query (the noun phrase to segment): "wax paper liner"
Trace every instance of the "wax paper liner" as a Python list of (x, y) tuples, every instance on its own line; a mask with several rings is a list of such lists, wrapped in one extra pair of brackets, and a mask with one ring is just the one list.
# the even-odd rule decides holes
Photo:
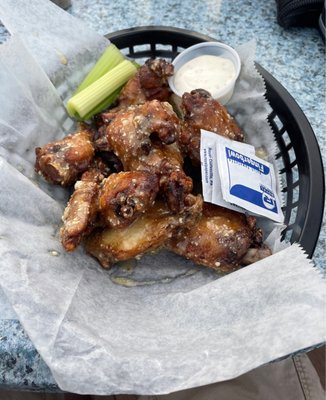
[[(61, 98), (67, 98), (80, 82), (109, 43), (107, 39), (92, 31), (80, 20), (72, 16), (50, 1), (46, 0), (31, 0), (27, 2), (23, 0), (1, 0), (0, 5), (0, 19), (11, 34), (20, 34), (32, 55), (54, 84)], [(24, 59), (17, 61), (24, 66)]]
[[(17, 37), (11, 39), (5, 47), (0, 49), (2, 66), (0, 74), (8, 103), (0, 119), (1, 138), (0, 169), (0, 240), (0, 285), (36, 348), (50, 368), (60, 388), (70, 392), (100, 394), (123, 393), (156, 394), (169, 392), (229, 379), (270, 361), (323, 341), (325, 334), (323, 320), (325, 305), (323, 281), (297, 244), (280, 251), (278, 245), (280, 226), (274, 226), (269, 236), (270, 244), (278, 252), (269, 258), (224, 277), (173, 254), (163, 251), (104, 270), (80, 248), (73, 254), (64, 253), (57, 234), (67, 195), (63, 189), (51, 187), (33, 172), (34, 147), (62, 136), (69, 128), (63, 125), (69, 122), (64, 113), (63, 100), (74, 89), (56, 90), (42, 69), (32, 58), (38, 59), (38, 51), (34, 48), (32, 57)], [(21, 76), (21, 67), (16, 61), (19, 54), (23, 59), (30, 74)], [(245, 120), (246, 109), (233, 108), (242, 125)], [(273, 145), (267, 129), (261, 128), (266, 144)], [(249, 84), (247, 95), (253, 92)], [(257, 94), (255, 102), (262, 100)]]

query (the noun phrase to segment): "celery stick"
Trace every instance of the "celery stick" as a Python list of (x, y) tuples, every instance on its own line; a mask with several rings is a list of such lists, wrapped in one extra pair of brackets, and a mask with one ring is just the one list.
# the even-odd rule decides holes
[(88, 120), (94, 116), (107, 108), (112, 104), (114, 103), (114, 102), (118, 97), (123, 86), (123, 85), (120, 87), (110, 95), (102, 102), (88, 113), (88, 114), (85, 115), (84, 120)]
[(137, 69), (130, 60), (124, 60), (115, 67), (82, 91), (70, 98), (67, 104), (67, 110), (70, 116), (74, 116), (80, 119), (84, 119), (92, 110), (100, 104), (110, 95), (124, 84), (136, 73)]
[(77, 89), (74, 94), (76, 94), (80, 92), (101, 77), (107, 72), (112, 69), (126, 58), (124, 56), (120, 51), (112, 42), (107, 48), (87, 75)]

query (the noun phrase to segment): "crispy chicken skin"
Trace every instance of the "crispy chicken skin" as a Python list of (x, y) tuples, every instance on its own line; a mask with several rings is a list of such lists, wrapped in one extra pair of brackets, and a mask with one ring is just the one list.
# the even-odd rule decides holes
[(183, 159), (180, 151), (175, 142), (180, 128), (180, 122), (169, 103), (152, 100), (141, 105), (128, 107), (130, 108), (106, 115), (106, 125), (101, 128), (95, 144), (99, 150), (112, 151), (121, 161), (125, 171), (146, 171), (158, 176), (160, 192), (166, 199), (172, 212), (178, 212), (182, 210), (185, 198), (192, 191), (192, 180), (183, 173)]
[(99, 195), (99, 210), (101, 218), (101, 222), (110, 227), (121, 228), (128, 226), (139, 216), (147, 210), (153, 204), (159, 189), (158, 179), (156, 175), (150, 173), (145, 171), (130, 171), (126, 172), (121, 172), (112, 174), (107, 178), (102, 183)]
[(74, 251), (81, 241), (83, 237), (89, 233), (93, 229), (98, 209), (98, 201), (99, 183), (103, 180), (104, 176), (95, 168), (91, 169), (91, 170), (84, 172), (80, 180), (76, 182), (74, 191), (66, 207), (62, 218), (63, 222), (63, 225), (60, 230), (60, 234), (61, 242), (66, 251)]
[(181, 227), (166, 243), (166, 248), (199, 264), (212, 268), (221, 272), (231, 272), (239, 267), (243, 258), (250, 247), (260, 247), (262, 240), (262, 231), (256, 227), (256, 222), (254, 217), (248, 217), (243, 214), (233, 211), (208, 203), (204, 203), (202, 215), (197, 224), (190, 228), (186, 227)]
[(153, 205), (158, 189), (158, 180), (156, 176), (146, 172), (124, 172), (114, 173), (105, 178), (108, 174), (107, 170), (103, 169), (102, 162), (97, 161), (89, 170), (84, 172), (80, 180), (76, 182), (73, 193), (69, 201), (62, 217), (63, 225), (60, 231), (60, 236), (63, 247), (68, 251), (74, 251), (80, 243), (83, 237), (88, 235), (94, 228), (95, 226), (120, 228), (128, 226), (140, 215)]
[(79, 181), (76, 182), (74, 186), (74, 190), (65, 209), (62, 219), (63, 221), (63, 225), (60, 230), (60, 237), (62, 244), (66, 251), (74, 251), (80, 243), (83, 237), (91, 232), (95, 225), (98, 212), (98, 198), (101, 182), (112, 173), (112, 170), (108, 164), (104, 162), (100, 156), (96, 156), (93, 160), (88, 170), (83, 173)]
[(172, 107), (168, 79), (173, 73), (173, 64), (161, 59), (147, 61), (121, 91), (116, 107), (97, 115), (91, 125), (81, 124), (77, 132), (57, 141), (35, 149), (36, 155), (35, 170), (49, 182), (67, 187), (74, 185), (74, 189), (62, 217), (63, 224), (60, 230), (60, 239), (65, 251), (73, 252), (82, 241), (88, 253), (97, 259), (104, 268), (109, 268), (116, 262), (129, 259), (160, 248), (166, 248), (201, 265), (226, 273), (269, 256), (272, 252), (262, 242), (262, 232), (256, 225), (256, 219), (203, 201), (199, 190), (194, 190), (191, 176), (200, 164), (200, 129), (205, 129), (237, 141), (243, 141), (243, 133), (224, 107), (205, 90), (197, 89), (183, 95), (180, 106), (174, 105), (181, 112), (177, 115)]
[(249, 248), (247, 252), (242, 259), (241, 262), (242, 265), (249, 265), (259, 261), (273, 254), (270, 248), (265, 244), (261, 244), (260, 246), (254, 247)]
[[(169, 103), (154, 100), (137, 106), (132, 106), (124, 110), (118, 112), (106, 113), (104, 121), (106, 124), (99, 129), (98, 136), (95, 141), (96, 148), (101, 151), (112, 151), (121, 161), (125, 170), (134, 170), (139, 169), (139, 164), (146, 166), (146, 158), (149, 154), (154, 141), (163, 148), (163, 144), (171, 144), (175, 142), (180, 128), (180, 122)], [(182, 157), (180, 153), (178, 155), (178, 163), (182, 162)]]
[(167, 80), (173, 73), (173, 65), (165, 60), (163, 59), (149, 59), (139, 69), (133, 78), (125, 85), (120, 94), (118, 100), (118, 109), (124, 108), (131, 105), (142, 104), (149, 100), (153, 100), (156, 99), (160, 101), (167, 101), (171, 93)]
[(214, 100), (208, 92), (202, 89), (197, 89), (185, 94), (182, 97), (181, 108), (183, 116), (183, 122), (178, 141), (181, 149), (184, 155), (189, 157), (194, 165), (200, 165), (200, 129), (204, 129), (238, 141), (243, 141), (243, 133), (234, 120), (227, 111), (225, 107), (216, 100)]
[(67, 136), (61, 140), (57, 141), (35, 149), (36, 155), (36, 159), (35, 168), (36, 172), (43, 176), (47, 181), (53, 184), (58, 184), (64, 186), (68, 186), (74, 184), (83, 172), (88, 169), (93, 159), (95, 151), (92, 141), (93, 133), (89, 126), (82, 124), (78, 132)]
[(103, 267), (108, 268), (118, 261), (126, 260), (161, 247), (172, 235), (175, 229), (180, 226), (193, 226), (201, 214), (202, 204), (202, 197), (189, 195), (186, 201), (186, 205), (182, 212), (178, 214), (172, 214), (164, 202), (156, 201), (153, 207), (148, 210), (127, 227), (120, 229), (95, 229), (85, 240), (85, 245), (86, 251), (97, 259)]

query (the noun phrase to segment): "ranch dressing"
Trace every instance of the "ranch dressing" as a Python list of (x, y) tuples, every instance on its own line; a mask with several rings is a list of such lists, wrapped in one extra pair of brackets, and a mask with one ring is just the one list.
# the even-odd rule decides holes
[(211, 55), (201, 55), (187, 62), (176, 71), (174, 79), (174, 84), (177, 91), (181, 95), (185, 92), (189, 92), (192, 90), (201, 88), (207, 90), (214, 98), (218, 93), (218, 92), (229, 84), (235, 76), (236, 72), (235, 67), (232, 61), (223, 57)]

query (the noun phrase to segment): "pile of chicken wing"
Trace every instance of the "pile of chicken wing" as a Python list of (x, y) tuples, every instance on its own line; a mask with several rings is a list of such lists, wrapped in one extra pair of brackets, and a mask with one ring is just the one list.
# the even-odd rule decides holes
[(103, 267), (108, 268), (117, 261), (129, 259), (160, 248), (166, 248), (199, 264), (223, 272), (229, 272), (268, 256), (271, 252), (263, 243), (263, 232), (257, 227), (255, 218), (204, 202), (199, 190), (194, 190), (194, 179), (191, 171), (198, 173), (200, 166), (200, 128), (205, 129), (238, 141), (243, 141), (243, 133), (226, 109), (201, 88), (184, 94), (177, 114), (170, 102), (171, 94), (167, 80), (173, 73), (173, 65), (161, 58), (147, 61), (121, 91), (115, 107), (96, 116), (90, 124), (81, 124), (77, 132), (55, 142), (36, 148), (35, 170), (50, 183), (75, 188), (63, 214), (63, 224), (60, 230), (60, 239), (65, 250), (73, 252), (82, 241), (87, 252), (98, 260)]

